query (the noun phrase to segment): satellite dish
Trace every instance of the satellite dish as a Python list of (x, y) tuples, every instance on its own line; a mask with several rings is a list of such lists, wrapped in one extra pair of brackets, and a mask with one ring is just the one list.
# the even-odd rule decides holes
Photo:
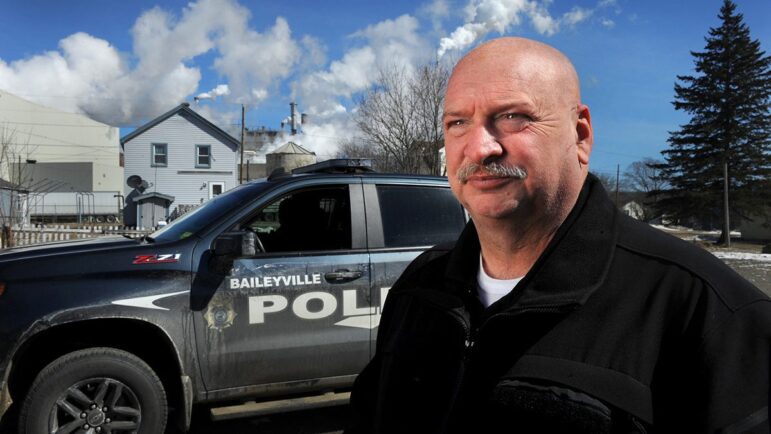
[(132, 175), (128, 177), (126, 182), (129, 187), (136, 189), (138, 189), (143, 181), (141, 177), (138, 175)]

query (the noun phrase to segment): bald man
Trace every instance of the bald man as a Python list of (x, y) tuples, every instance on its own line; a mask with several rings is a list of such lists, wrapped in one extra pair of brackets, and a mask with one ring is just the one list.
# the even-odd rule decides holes
[(615, 208), (596, 178), (587, 172), (594, 138), (589, 108), (581, 102), (578, 77), (570, 61), (553, 47), (521, 38), (501, 38), (478, 47), (458, 62), (451, 75), (445, 99), (444, 125), (448, 178), (454, 193), (472, 218), (455, 245), (433, 247), (414, 261), (391, 290), (381, 319), (375, 356), (357, 380), (351, 400), (353, 415), (349, 432), (469, 432), (610, 433), (663, 432), (694, 433), (735, 432), (768, 433), (769, 371), (771, 367), (771, 300), (707, 252), (626, 217)]

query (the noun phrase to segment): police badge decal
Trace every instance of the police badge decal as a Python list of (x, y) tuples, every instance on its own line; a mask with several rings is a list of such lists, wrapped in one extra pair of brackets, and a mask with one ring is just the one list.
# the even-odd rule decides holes
[(218, 292), (214, 296), (209, 303), (204, 317), (210, 329), (221, 331), (233, 325), (234, 320), (237, 315), (234, 309), (233, 302), (233, 294)]

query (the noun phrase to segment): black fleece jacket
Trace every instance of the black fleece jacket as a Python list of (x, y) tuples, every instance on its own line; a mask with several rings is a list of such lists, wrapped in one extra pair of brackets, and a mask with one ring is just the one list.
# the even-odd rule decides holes
[(589, 176), (573, 210), (530, 271), (510, 293), (485, 310), (477, 299), (476, 280), (480, 242), (471, 222), (454, 246), (437, 247), (424, 253), (411, 264), (389, 293), (380, 323), (376, 354), (356, 381), (351, 401), (352, 417), (348, 432), (496, 432), (601, 433), (606, 432), (769, 433), (768, 409), (771, 362), (771, 299), (709, 253), (618, 213), (595, 177)]

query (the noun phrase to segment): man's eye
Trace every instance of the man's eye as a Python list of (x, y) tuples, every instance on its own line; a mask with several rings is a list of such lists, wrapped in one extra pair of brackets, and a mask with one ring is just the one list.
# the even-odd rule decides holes
[(523, 130), (530, 124), (531, 120), (529, 116), (517, 113), (506, 113), (497, 117), (495, 121), (497, 126), (505, 132), (518, 132)]
[(447, 127), (450, 128), (463, 125), (463, 120), (454, 120), (447, 122)]

